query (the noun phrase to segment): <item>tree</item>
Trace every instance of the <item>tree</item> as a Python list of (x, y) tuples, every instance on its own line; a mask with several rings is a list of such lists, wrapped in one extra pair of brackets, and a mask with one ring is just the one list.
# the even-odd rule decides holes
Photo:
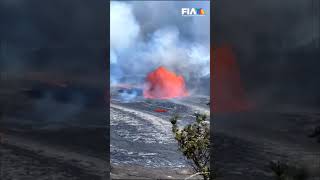
[(198, 174), (202, 175), (205, 180), (209, 179), (210, 175), (210, 133), (209, 124), (210, 123), (206, 122), (207, 116), (204, 114), (195, 113), (196, 119), (194, 123), (188, 125), (181, 129), (178, 127), (177, 122), (180, 116), (176, 115), (171, 119), (172, 126), (172, 130), (178, 143), (179, 149), (188, 160), (190, 160), (193, 170)]

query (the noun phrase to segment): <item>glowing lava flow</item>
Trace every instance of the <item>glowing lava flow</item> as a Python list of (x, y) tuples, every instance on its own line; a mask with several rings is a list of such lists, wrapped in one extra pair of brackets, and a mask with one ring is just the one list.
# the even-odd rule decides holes
[(173, 72), (172, 72), (161, 66), (155, 70), (147, 75), (144, 89), (143, 94), (145, 98), (163, 99), (167, 99), (181, 97), (188, 96), (188, 94), (187, 90), (185, 86), (185, 82), (183, 77), (177, 75)]
[(166, 109), (156, 108), (158, 109), (154, 109), (154, 111), (160, 113), (164, 113), (168, 111)]

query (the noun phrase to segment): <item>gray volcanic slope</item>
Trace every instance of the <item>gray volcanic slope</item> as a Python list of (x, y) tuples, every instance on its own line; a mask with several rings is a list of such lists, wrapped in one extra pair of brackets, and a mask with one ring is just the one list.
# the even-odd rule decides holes
[(308, 138), (308, 134), (313, 130), (313, 128), (320, 124), (320, 118), (319, 113), (315, 112), (260, 112), (252, 113), (237, 113), (225, 115), (216, 114), (213, 119), (215, 136), (216, 151), (214, 155), (217, 165), (224, 177), (223, 179), (273, 179), (271, 171), (267, 166), (273, 160), (280, 160), (290, 164), (305, 167), (310, 175), (310, 179), (320, 179), (320, 145), (314, 139)]
[[(111, 151), (111, 160), (113, 164), (122, 165), (139, 165), (147, 167), (166, 167), (177, 168), (188, 167), (187, 163), (181, 153), (176, 149), (178, 148), (171, 131), (171, 127), (170, 118), (175, 114), (179, 114), (181, 117), (179, 123), (182, 125), (194, 121), (193, 113), (198, 111), (209, 114), (209, 107), (205, 105), (209, 101), (209, 97), (188, 97), (188, 98), (172, 100), (143, 100), (136, 102), (129, 102), (125, 103), (116, 100), (112, 100), (110, 110), (110, 117), (111, 122), (110, 127)], [(165, 112), (156, 112), (159, 108), (167, 111)]]

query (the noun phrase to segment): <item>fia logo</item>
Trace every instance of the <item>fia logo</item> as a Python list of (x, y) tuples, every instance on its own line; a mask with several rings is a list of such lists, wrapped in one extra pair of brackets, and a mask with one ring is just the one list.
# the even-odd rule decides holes
[(205, 12), (203, 8), (182, 8), (181, 11), (181, 15), (184, 16), (204, 16), (205, 14)]

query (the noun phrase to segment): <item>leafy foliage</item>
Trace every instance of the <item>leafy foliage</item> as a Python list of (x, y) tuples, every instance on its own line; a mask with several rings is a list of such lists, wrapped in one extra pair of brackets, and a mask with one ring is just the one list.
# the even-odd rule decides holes
[(205, 180), (209, 179), (210, 171), (210, 136), (209, 125), (206, 121), (207, 117), (205, 114), (194, 113), (196, 118), (195, 122), (186, 126), (182, 129), (178, 128), (177, 123), (179, 116), (174, 116), (171, 120), (172, 126), (172, 130), (178, 143), (179, 149), (183, 154), (186, 158), (192, 162), (191, 164), (195, 172), (200, 173)]

